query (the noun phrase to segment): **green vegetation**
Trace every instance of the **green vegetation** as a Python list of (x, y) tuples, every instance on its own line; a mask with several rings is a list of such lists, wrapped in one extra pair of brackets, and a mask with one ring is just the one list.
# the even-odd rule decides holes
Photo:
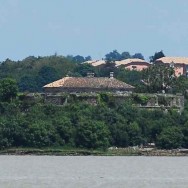
[(146, 91), (147, 91), (150, 93), (163, 92), (167, 93), (168, 92), (172, 92), (172, 88), (176, 85), (177, 78), (175, 76), (175, 72), (173, 68), (169, 66), (165, 66), (164, 64), (154, 64), (152, 65), (146, 69), (145, 68), (142, 72), (142, 81), (146, 87)]
[(8, 155), (6, 154), (13, 155), (48, 155), (67, 156), (86, 156), (90, 155), (95, 156), (132, 156), (145, 155), (145, 154), (133, 149), (133, 148), (114, 149), (105, 150), (101, 150), (97, 149), (98, 150), (89, 149), (91, 150), (87, 149), (61, 147), (40, 148), (24, 148), (21, 147), (17, 148), (10, 148), (2, 150), (0, 150), (0, 155)]
[[(127, 52), (120, 53), (115, 50), (105, 55), (106, 64), (98, 67), (94, 67), (88, 64), (82, 64), (81, 62), (86, 60), (90, 60), (92, 58), (90, 56), (86, 57), (79, 56), (69, 56), (65, 57), (56, 55), (44, 57), (38, 57), (30, 56), (26, 58), (21, 61), (14, 61), (7, 59), (3, 62), (0, 63), (0, 79), (6, 78), (10, 78), (16, 80), (18, 84), (19, 92), (42, 92), (42, 86), (66, 76), (66, 75), (78, 77), (79, 76), (86, 76), (89, 71), (95, 73), (95, 76), (104, 77), (109, 77), (110, 72), (114, 72), (116, 78), (129, 84), (135, 86), (135, 92), (144, 93), (149, 93), (160, 92), (164, 91), (167, 93), (175, 93), (180, 92), (186, 94), (186, 89), (188, 86), (188, 81), (183, 75), (177, 78), (174, 76), (174, 72), (172, 68), (166, 66), (153, 64), (150, 68), (143, 71), (129, 70), (125, 70), (123, 67), (119, 68), (115, 67), (114, 61), (119, 59), (134, 58), (142, 58), (143, 60), (142, 54), (138, 53), (131, 55)], [(161, 52), (157, 52), (155, 53), (161, 56)]]
[(15, 98), (16, 98), (18, 90), (18, 87), (16, 81), (12, 79), (6, 78), (8, 79), (4, 79), (0, 80), (0, 99), (3, 101), (8, 101), (6, 102), (10, 101), (9, 102)]
[[(133, 106), (131, 100), (129, 100), (124, 103), (117, 103), (110, 94), (101, 93), (99, 96), (100, 102), (97, 106), (88, 104), (83, 101), (81, 102), (76, 100), (72, 103), (63, 106), (47, 105), (37, 98), (37, 102), (28, 101), (22, 100), (22, 96), (20, 95), (16, 98), (11, 95), (11, 100), (3, 100), (6, 98), (1, 98), (0, 107), (0, 148), (5, 149), (19, 147), (34, 148), (57, 147), (65, 147), (87, 149), (97, 149), (104, 150), (111, 146), (124, 147), (139, 145), (155, 142), (159, 148), (163, 148), (168, 149), (180, 147), (188, 147), (187, 141), (188, 135), (188, 105), (186, 102), (185, 110), (180, 114), (176, 111), (171, 110), (168, 112), (164, 112), (160, 110), (149, 110), (139, 109)], [(144, 102), (149, 99), (144, 95), (140, 95), (137, 100), (140, 100)], [(16, 82), (11, 82), (12, 86)]]
[(171, 126), (173, 127), (168, 127), (164, 128), (160, 134), (157, 139), (157, 145), (162, 148), (169, 149), (178, 148), (182, 146), (183, 134), (180, 128), (175, 126)]
[[(186, 90), (188, 85), (188, 79), (182, 76), (174, 78), (172, 69), (160, 66), (151, 65), (150, 72), (146, 71), (139, 72), (126, 70), (122, 68), (116, 68), (111, 60), (107, 64), (102, 67), (93, 67), (87, 64), (80, 64), (82, 58), (78, 56), (74, 58), (73, 56), (65, 57), (55, 55), (47, 57), (29, 57), (21, 61), (15, 62), (8, 59), (0, 64), (0, 149), (6, 149), (16, 147), (36, 148), (53, 147), (62, 147), (94, 149), (104, 150), (110, 146), (125, 147), (139, 145), (153, 142), (157, 144), (157, 147), (168, 149), (180, 147), (188, 148), (188, 105), (187, 101), (184, 110), (180, 115), (177, 111), (171, 110), (165, 113), (160, 110), (149, 110), (139, 109), (131, 105), (133, 101), (129, 100), (124, 103), (117, 102), (111, 94), (107, 93), (101, 93), (98, 97), (98, 106), (91, 105), (79, 100), (75, 100), (73, 94), (70, 98), (73, 102), (65, 106), (48, 105), (43, 103), (43, 99), (36, 93), (42, 91), (42, 86), (48, 83), (61, 78), (67, 75), (74, 76), (84, 76), (89, 72), (94, 72), (96, 76), (109, 76), (110, 71), (114, 72), (116, 77), (121, 80), (136, 87), (136, 92), (150, 93), (157, 92), (164, 90), (169, 93), (173, 93), (182, 92), (186, 98), (187, 96)], [(149, 96), (145, 94), (139, 95), (135, 93), (133, 97), (136, 102), (145, 105), (150, 100)], [(23, 100), (24, 94), (18, 93), (18, 89), (21, 92), (35, 92), (34, 98), (37, 100)], [(168, 104), (168, 99), (162, 97), (158, 99), (160, 104)], [(126, 58), (131, 54), (125, 53), (120, 54)], [(87, 57), (83, 60), (88, 60), (91, 58)], [(117, 52), (113, 52), (117, 55)]]
[(143, 59), (144, 61), (144, 56), (140, 53), (136, 53), (133, 55), (132, 55), (128, 52), (124, 52), (120, 53), (116, 50), (112, 50), (114, 51), (108, 53), (108, 54), (105, 55), (105, 60), (108, 62), (119, 61), (125, 59), (132, 58), (136, 58)]
[(156, 62), (154, 61), (160, 58), (165, 57), (165, 56), (162, 50), (158, 52), (154, 52), (156, 53), (154, 55), (149, 57), (150, 58), (150, 62)]
[(146, 105), (149, 99), (149, 96), (148, 96), (144, 94), (132, 94), (133, 100), (137, 103), (142, 105)]

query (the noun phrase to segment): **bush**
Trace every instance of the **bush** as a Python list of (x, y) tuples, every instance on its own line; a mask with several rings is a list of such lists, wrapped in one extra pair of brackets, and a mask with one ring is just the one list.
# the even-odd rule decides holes
[(91, 149), (101, 148), (106, 149), (109, 145), (109, 131), (106, 125), (102, 122), (97, 121), (93, 121), (89, 120), (91, 121), (84, 121), (79, 123), (78, 126), (76, 138), (76, 145), (80, 147), (83, 147)]
[(177, 127), (173, 126), (174, 127), (170, 127), (164, 128), (160, 135), (157, 138), (157, 145), (159, 148), (170, 149), (175, 149), (181, 147), (183, 139), (183, 135), (181, 129)]

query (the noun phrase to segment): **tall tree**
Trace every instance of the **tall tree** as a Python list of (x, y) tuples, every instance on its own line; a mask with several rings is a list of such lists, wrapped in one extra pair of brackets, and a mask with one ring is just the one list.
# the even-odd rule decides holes
[(46, 84), (47, 84), (53, 81), (57, 80), (57, 72), (53, 67), (47, 66), (43, 66), (39, 71), (38, 76), (38, 80), (37, 78), (39, 88), (40, 88)]
[(143, 79), (141, 80), (143, 84), (144, 83), (147, 88), (147, 92), (166, 92), (170, 90), (175, 83), (176, 79), (175, 74), (175, 72), (173, 68), (167, 65), (161, 64), (154, 64), (152, 65), (146, 69), (145, 68), (142, 72), (143, 75), (142, 76)]
[(78, 62), (76, 63), (81, 63), (85, 61), (85, 58), (82, 56), (78, 55), (74, 57), (73, 56), (73, 61)]
[(92, 60), (91, 56), (87, 56), (86, 58), (85, 56), (85, 61), (89, 61)]
[(5, 78), (5, 79), (0, 80), (0, 96), (1, 100), (9, 102), (10, 101), (17, 96), (18, 88), (17, 84), (15, 80), (9, 78)]
[(144, 60), (144, 56), (140, 53), (135, 53), (132, 57), (132, 58), (136, 58)]
[(149, 59), (150, 57), (150, 62), (156, 62), (154, 61), (160, 58), (165, 57), (165, 55), (162, 50), (158, 52), (155, 52), (154, 56), (150, 56)]
[(38, 88), (37, 82), (35, 78), (31, 76), (24, 76), (20, 79), (19, 84), (19, 90), (23, 92), (24, 91), (34, 92), (38, 90), (39, 89), (41, 88)]
[(129, 52), (122, 52), (121, 56), (121, 60), (131, 58), (131, 56)]
[[(88, 74), (90, 72), (95, 73), (95, 69), (92, 65), (84, 63), (85, 64), (81, 64), (77, 65), (75, 69), (74, 68), (74, 72), (78, 74), (79, 75), (83, 76), (87, 76), (87, 72)], [(73, 75), (75, 75), (74, 73)]]
[(121, 60), (121, 55), (117, 50), (113, 50), (113, 51), (105, 55), (105, 60), (108, 62), (112, 62)]

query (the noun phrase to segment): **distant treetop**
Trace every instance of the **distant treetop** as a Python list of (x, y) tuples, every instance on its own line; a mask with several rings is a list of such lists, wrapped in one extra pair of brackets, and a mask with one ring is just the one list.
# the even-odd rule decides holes
[(150, 58), (149, 56), (150, 62), (154, 62), (158, 59), (164, 57), (165, 57), (165, 56), (162, 50), (158, 52), (155, 52), (154, 56), (150, 56)]
[(132, 55), (128, 52), (125, 51), (125, 52), (120, 53), (116, 50), (112, 50), (114, 51), (108, 53), (108, 54), (105, 55), (105, 60), (108, 62), (120, 61), (125, 59), (134, 58), (143, 59), (144, 61), (144, 56), (140, 53), (136, 53), (133, 55)]

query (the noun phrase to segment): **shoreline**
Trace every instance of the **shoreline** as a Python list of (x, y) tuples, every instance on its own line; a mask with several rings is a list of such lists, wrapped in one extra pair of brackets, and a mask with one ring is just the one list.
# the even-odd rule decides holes
[(54, 156), (188, 156), (188, 149), (177, 149), (169, 150), (151, 149), (141, 149), (135, 150), (124, 148), (110, 149), (103, 151), (105, 150), (97, 150), (77, 149), (54, 149), (46, 148), (48, 149), (26, 148), (11, 148), (13, 149), (8, 149), (0, 150), (0, 155), (19, 155), (17, 156), (28, 155), (41, 156), (45, 155)]

